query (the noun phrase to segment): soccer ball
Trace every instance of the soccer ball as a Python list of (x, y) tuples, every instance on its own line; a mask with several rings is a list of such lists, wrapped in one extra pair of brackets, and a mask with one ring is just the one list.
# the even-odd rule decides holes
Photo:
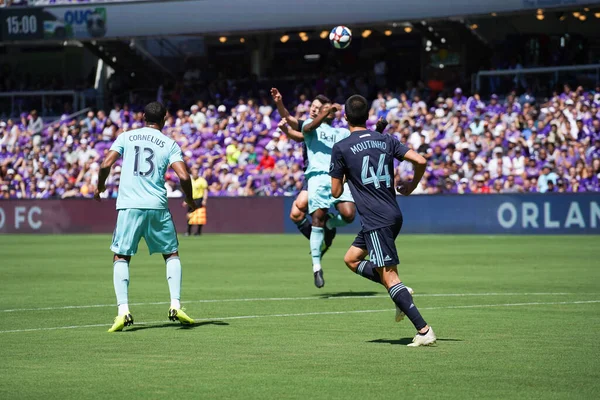
[(352, 33), (350, 29), (344, 26), (337, 26), (333, 28), (329, 35), (329, 39), (331, 43), (334, 47), (338, 49), (342, 49), (346, 48), (350, 45), (352, 38)]

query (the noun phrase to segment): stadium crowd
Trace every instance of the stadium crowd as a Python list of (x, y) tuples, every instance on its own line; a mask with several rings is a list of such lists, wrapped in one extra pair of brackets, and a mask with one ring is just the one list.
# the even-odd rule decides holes
[[(428, 158), (427, 172), (415, 193), (427, 194), (446, 193), (475, 193), (574, 192), (600, 191), (600, 88), (589, 92), (580, 87), (575, 90), (566, 85), (541, 105), (529, 91), (518, 96), (512, 92), (502, 99), (495, 95), (485, 102), (476, 94), (467, 98), (459, 87), (445, 98), (440, 97), (428, 105), (421, 98), (417, 89), (398, 93), (383, 90), (372, 103), (370, 122), (372, 128), (380, 117), (390, 122), (385, 131)], [(263, 96), (259, 101), (242, 98), (234, 105), (195, 103), (188, 109), (180, 109), (169, 115), (163, 131), (179, 143), (189, 168), (197, 168), (209, 185), (209, 196), (295, 196), (303, 186), (303, 157), (301, 145), (286, 138), (277, 127), (280, 117), (270, 98)], [(0, 121), (0, 198), (65, 198), (93, 196), (100, 161), (118, 134), (143, 126), (143, 116), (138, 107), (116, 104), (111, 111), (90, 112), (82, 119), (71, 119), (65, 114), (58, 123), (45, 124), (35, 111), (20, 114), (20, 119)], [(115, 166), (108, 180), (105, 196), (117, 197), (121, 166)], [(293, 108), (297, 118), (307, 118), (310, 99), (302, 93)], [(170, 197), (182, 197), (175, 174), (167, 173), (166, 189)], [(396, 163), (396, 180), (410, 179), (412, 172), (410, 163)], [(338, 113), (331, 124), (336, 127), (347, 126), (342, 114)], [(341, 94), (334, 101), (344, 101)]]

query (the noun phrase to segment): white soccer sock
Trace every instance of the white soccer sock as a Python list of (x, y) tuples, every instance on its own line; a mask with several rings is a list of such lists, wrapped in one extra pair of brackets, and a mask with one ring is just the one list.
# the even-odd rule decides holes
[(130, 313), (128, 306), (128, 304), (119, 304), (118, 307), (118, 314), (119, 316), (124, 315), (126, 315)]
[(177, 309), (177, 310), (181, 308), (180, 300), (178, 299), (171, 299), (171, 303), (170, 308), (173, 309)]
[(322, 268), (320, 264), (314, 264), (313, 267), (313, 273), (321, 270)]

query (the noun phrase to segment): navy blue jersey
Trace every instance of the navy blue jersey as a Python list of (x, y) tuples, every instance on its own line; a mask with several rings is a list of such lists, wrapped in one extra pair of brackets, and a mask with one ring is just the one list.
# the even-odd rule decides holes
[(341, 179), (345, 176), (349, 184), (358, 211), (361, 217), (361, 222), (364, 230), (368, 231), (396, 224), (401, 221), (402, 217), (396, 198), (394, 183), (394, 159), (402, 160), (409, 149), (392, 136), (368, 130), (354, 132), (347, 138), (337, 143), (333, 147), (330, 170), (330, 176)]
[[(305, 173), (308, 166), (308, 158), (306, 142), (304, 140), (302, 143), (302, 148), (303, 166), (303, 170)], [(306, 120), (298, 120), (298, 131), (302, 133), (302, 127), (305, 121)]]

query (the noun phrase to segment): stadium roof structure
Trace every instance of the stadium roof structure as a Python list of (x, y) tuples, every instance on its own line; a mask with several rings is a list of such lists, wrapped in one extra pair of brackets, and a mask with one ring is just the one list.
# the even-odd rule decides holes
[[(371, 23), (399, 23), (424, 19), (458, 18), (470, 16), (557, 9), (564, 7), (600, 7), (600, 0), (507, 0), (500, 2), (492, 0), (481, 0), (477, 2), (470, 0), (430, 0), (426, 2), (411, 0), (332, 0), (324, 2), (320, 0), (258, 0), (248, 1), (179, 0), (175, 1), (162, 1), (58, 5), (42, 7), (10, 8), (0, 10), (2, 20), (17, 17), (14, 24), (6, 24), (1, 33), (3, 42), (14, 42), (35, 39), (65, 39), (87, 40), (107, 38), (125, 38), (145, 36), (164, 36), (186, 34), (226, 34), (234, 32), (249, 32), (339, 25), (350, 26)], [(36, 22), (38, 29), (25, 28), (24, 20), (29, 23)], [(59, 38), (52, 36), (58, 31), (63, 35)]]

